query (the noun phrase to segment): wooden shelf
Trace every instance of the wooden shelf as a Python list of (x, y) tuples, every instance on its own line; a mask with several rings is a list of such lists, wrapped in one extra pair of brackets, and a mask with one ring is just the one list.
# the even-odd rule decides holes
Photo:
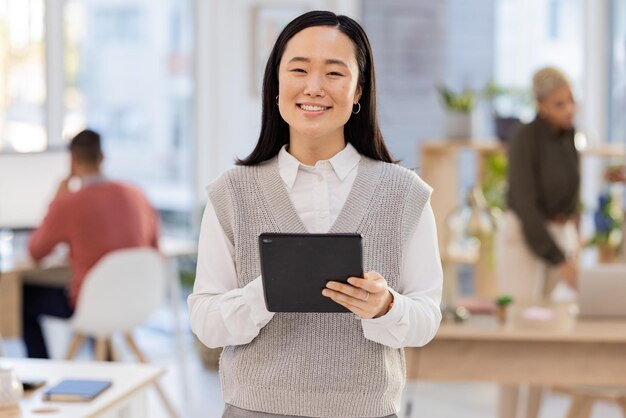
[[(459, 193), (461, 181), (459, 173), (459, 157), (461, 153), (470, 153), (476, 162), (472, 182), (477, 185), (482, 184), (485, 164), (488, 158), (495, 154), (505, 154), (507, 145), (496, 139), (486, 138), (484, 139), (435, 139), (423, 141), (420, 146), (420, 176), (434, 189), (431, 199), (431, 204), (435, 215), (440, 249), (447, 270), (444, 285), (444, 298), (454, 298), (456, 290), (454, 264), (475, 264), (475, 287), (477, 295), (490, 298), (497, 296), (499, 292), (494, 264), (491, 259), (492, 250), (481, 248), (481, 253), (476, 260), (465, 257), (448, 256), (446, 251), (447, 243), (445, 218), (459, 205), (463, 198)], [(587, 148), (580, 153), (581, 159), (588, 158), (624, 158), (624, 148), (613, 145), (607, 145)]]

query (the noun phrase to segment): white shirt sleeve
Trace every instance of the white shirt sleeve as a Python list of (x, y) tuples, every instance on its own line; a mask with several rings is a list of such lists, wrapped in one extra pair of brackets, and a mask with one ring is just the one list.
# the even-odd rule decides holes
[(402, 267), (400, 285), (397, 292), (390, 289), (394, 297), (393, 308), (385, 315), (375, 319), (362, 319), (362, 326), (365, 338), (395, 348), (410, 346), (422, 346), (429, 342), (435, 335), (441, 320), (441, 312), (440, 308), (443, 277), (441, 262), (438, 246), (436, 226), (433, 211), (429, 201), (423, 210), (420, 220), (413, 236), (409, 241)]
[(220, 224), (212, 203), (208, 201), (203, 217), (199, 240), (197, 269), (193, 292), (188, 299), (191, 328), (202, 343), (211, 348), (246, 344), (252, 341), (266, 324), (273, 318), (274, 314), (266, 309), (262, 284), (261, 275), (242, 288), (238, 288), (234, 257), (234, 248)]

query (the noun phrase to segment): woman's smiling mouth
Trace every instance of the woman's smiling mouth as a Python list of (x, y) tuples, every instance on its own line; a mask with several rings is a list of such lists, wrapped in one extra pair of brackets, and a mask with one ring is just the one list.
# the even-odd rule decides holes
[(301, 109), (305, 111), (318, 112), (324, 111), (329, 109), (332, 107), (323, 106), (319, 105), (303, 104), (298, 104), (297, 106)]

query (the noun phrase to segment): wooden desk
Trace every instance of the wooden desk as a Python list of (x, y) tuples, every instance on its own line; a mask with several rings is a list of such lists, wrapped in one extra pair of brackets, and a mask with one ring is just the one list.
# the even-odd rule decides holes
[[(148, 417), (146, 398), (146, 388), (155, 382), (164, 373), (163, 369), (157, 366), (141, 364), (131, 364), (57, 361), (26, 359), (8, 359), (2, 358), (0, 362), (4, 367), (10, 367), (15, 369), (19, 377), (23, 379), (45, 379), (48, 387), (63, 379), (70, 378), (100, 379), (113, 381), (112, 386), (91, 402), (79, 403), (45, 402), (41, 400), (43, 388), (25, 396), (19, 405), (19, 410), (0, 410), (0, 418), (33, 418), (37, 417), (90, 418), (101, 418), (128, 417), (139, 418)], [(41, 413), (36, 410), (45, 409), (56, 409), (56, 413)]]
[(421, 349), (411, 348), (406, 350), (408, 378), (447, 381), (486, 381), (507, 384), (527, 383), (541, 385), (569, 384), (626, 386), (626, 318), (618, 320), (577, 320), (568, 313), (572, 305), (554, 306), (555, 320), (547, 322), (521, 320), (521, 312), (513, 310), (513, 317), (509, 323), (501, 326), (494, 317), (475, 317), (463, 324), (444, 323), (431, 343)]
[[(22, 286), (21, 277), (27, 272), (39, 269), (27, 254), (24, 241), (14, 249), (10, 258), (4, 257), (0, 260), (0, 335), (6, 338), (21, 337), (21, 314)], [(159, 243), (160, 249), (163, 255), (168, 258), (170, 283), (170, 298), (172, 310), (174, 312), (177, 341), (181, 338), (179, 329), (180, 289), (180, 284), (178, 278), (177, 257), (197, 254), (197, 242), (191, 240), (168, 237), (162, 237)], [(46, 267), (51, 266), (67, 265), (66, 260), (53, 256), (51, 260), (47, 261)]]

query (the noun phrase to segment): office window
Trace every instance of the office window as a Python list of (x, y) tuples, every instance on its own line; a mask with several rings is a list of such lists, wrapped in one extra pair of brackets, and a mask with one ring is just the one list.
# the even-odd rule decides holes
[(140, 40), (142, 29), (142, 18), (145, 16), (137, 6), (118, 5), (114, 6), (106, 5), (95, 12), (95, 25), (96, 37), (99, 42), (136, 42)]
[(548, 20), (548, 31), (550, 39), (559, 39), (560, 19), (561, 14), (560, 11), (560, 0), (549, 0)]
[(193, 21), (191, 0), (134, 0), (112, 3), (107, 0), (67, 0), (65, 11), (65, 101), (64, 135), (66, 139), (85, 127), (90, 127), (102, 133), (104, 150), (106, 154), (105, 167), (110, 176), (136, 183), (147, 192), (150, 199), (165, 217), (179, 218), (180, 213), (191, 213), (193, 202), (193, 185), (194, 165), (192, 156), (193, 124)]
[[(582, 89), (584, 73), (584, 32), (580, 29), (585, 27), (584, 20), (584, 2), (580, 0), (497, 0), (496, 5), (496, 30), (495, 79), (497, 83), (505, 87), (522, 88), (530, 88), (533, 73), (542, 66), (551, 65), (561, 68), (572, 80), (577, 98), (583, 102), (585, 93)], [(506, 116), (513, 115), (520, 116), (527, 121), (534, 116), (533, 104), (502, 100), (496, 103), (497, 110)]]
[(44, 0), (0, 0), (0, 151), (10, 151), (27, 152), (44, 150), (47, 146), (47, 136), (45, 124), (46, 82), (45, 74)]
[(614, 0), (613, 4), (612, 23), (612, 42), (610, 72), (610, 92), (609, 141), (626, 144), (626, 0)]

